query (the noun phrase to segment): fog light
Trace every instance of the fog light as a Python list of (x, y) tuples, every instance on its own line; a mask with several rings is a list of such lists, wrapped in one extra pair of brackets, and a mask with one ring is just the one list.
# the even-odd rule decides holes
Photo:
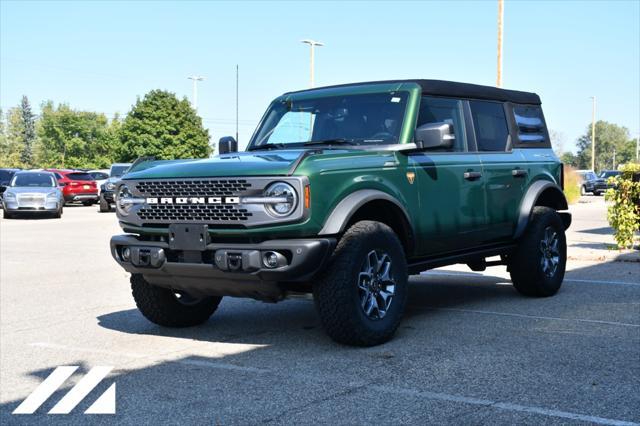
[(272, 269), (280, 267), (287, 265), (287, 261), (284, 255), (280, 253), (272, 251), (268, 251), (263, 253), (262, 260), (265, 267)]
[(124, 247), (121, 252), (121, 256), (123, 260), (124, 261), (129, 262), (131, 258), (131, 251), (129, 247)]

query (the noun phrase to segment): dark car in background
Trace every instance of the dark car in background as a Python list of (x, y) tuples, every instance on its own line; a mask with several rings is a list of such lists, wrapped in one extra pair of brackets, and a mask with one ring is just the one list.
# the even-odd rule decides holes
[(62, 188), (65, 203), (80, 202), (85, 206), (89, 206), (97, 203), (99, 199), (98, 190), (95, 179), (87, 172), (75, 170), (47, 169), (55, 175)]
[(609, 178), (619, 176), (622, 172), (615, 170), (604, 170), (598, 175), (597, 179), (589, 182), (593, 189), (592, 191), (594, 195), (600, 195), (605, 192), (607, 189), (615, 187), (615, 185), (609, 182)]
[(2, 198), (4, 193), (12, 178), (16, 172), (20, 171), (20, 169), (10, 168), (0, 168), (0, 207), (2, 204)]
[(109, 172), (109, 177), (100, 187), (100, 191), (99, 208), (100, 212), (107, 212), (111, 211), (111, 205), (115, 203), (114, 194), (117, 182), (129, 169), (132, 163), (113, 163)]

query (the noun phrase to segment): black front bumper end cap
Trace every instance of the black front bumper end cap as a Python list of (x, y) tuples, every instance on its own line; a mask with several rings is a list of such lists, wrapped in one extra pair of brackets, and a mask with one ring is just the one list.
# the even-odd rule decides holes
[[(175, 262), (167, 259), (175, 259), (176, 251), (172, 251), (167, 243), (159, 241), (142, 241), (133, 235), (117, 235), (111, 238), (111, 255), (125, 270), (133, 274), (143, 274), (151, 284), (162, 281), (153, 277), (173, 277), (175, 282), (179, 282), (180, 277), (189, 277), (190, 281), (198, 278), (202, 279), (204, 285), (215, 286), (216, 278), (237, 281), (280, 281), (305, 282), (315, 275), (326, 263), (336, 244), (335, 238), (271, 240), (253, 244), (236, 244), (208, 243), (204, 252), (196, 252), (196, 257), (203, 259), (207, 257), (202, 255), (207, 252), (212, 254), (211, 262)], [(161, 248), (165, 259), (160, 266), (136, 266), (130, 261), (122, 260), (122, 251), (126, 246), (130, 249), (150, 248), (152, 253)], [(290, 254), (287, 265), (271, 269), (262, 264), (262, 252), (272, 251)], [(239, 254), (242, 260), (242, 267), (237, 269), (231, 268), (220, 263), (220, 258), (231, 254)], [(184, 252), (185, 258), (193, 253)]]

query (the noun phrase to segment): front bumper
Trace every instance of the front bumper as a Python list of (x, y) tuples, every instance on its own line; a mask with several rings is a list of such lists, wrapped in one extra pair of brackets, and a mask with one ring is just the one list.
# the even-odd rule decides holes
[(3, 208), (8, 212), (14, 213), (45, 212), (56, 212), (59, 208), (59, 203), (55, 200), (51, 201), (47, 200), (32, 202), (25, 202), (14, 200), (6, 199), (2, 200)]
[(103, 190), (100, 195), (102, 199), (104, 199), (107, 203), (111, 204), (115, 204), (114, 193), (115, 192), (111, 191)]
[[(213, 243), (207, 244), (204, 251), (192, 250), (172, 250), (167, 242), (159, 241), (143, 241), (133, 235), (118, 235), (111, 238), (111, 253), (115, 260), (127, 271), (133, 274), (142, 274), (149, 283), (159, 286), (184, 291), (192, 295), (203, 296), (227, 296), (248, 297), (260, 300), (275, 301), (282, 299), (284, 290), (280, 283), (285, 282), (307, 283), (326, 263), (336, 243), (334, 238), (275, 240), (244, 244)], [(282, 255), (281, 260), (276, 268), (268, 268), (263, 262), (263, 255), (267, 252), (276, 252)], [(129, 262), (123, 259), (124, 248), (129, 248)]]

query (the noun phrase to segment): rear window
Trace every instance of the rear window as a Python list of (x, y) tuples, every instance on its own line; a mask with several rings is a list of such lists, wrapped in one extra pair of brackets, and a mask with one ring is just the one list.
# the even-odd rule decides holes
[(534, 144), (547, 145), (548, 143), (546, 128), (541, 107), (537, 106), (514, 106), (513, 111), (517, 129), (519, 143), (524, 144)]
[(71, 180), (88, 181), (93, 181), (94, 179), (89, 173), (77, 172), (73, 173), (69, 173), (67, 174), (67, 178)]

